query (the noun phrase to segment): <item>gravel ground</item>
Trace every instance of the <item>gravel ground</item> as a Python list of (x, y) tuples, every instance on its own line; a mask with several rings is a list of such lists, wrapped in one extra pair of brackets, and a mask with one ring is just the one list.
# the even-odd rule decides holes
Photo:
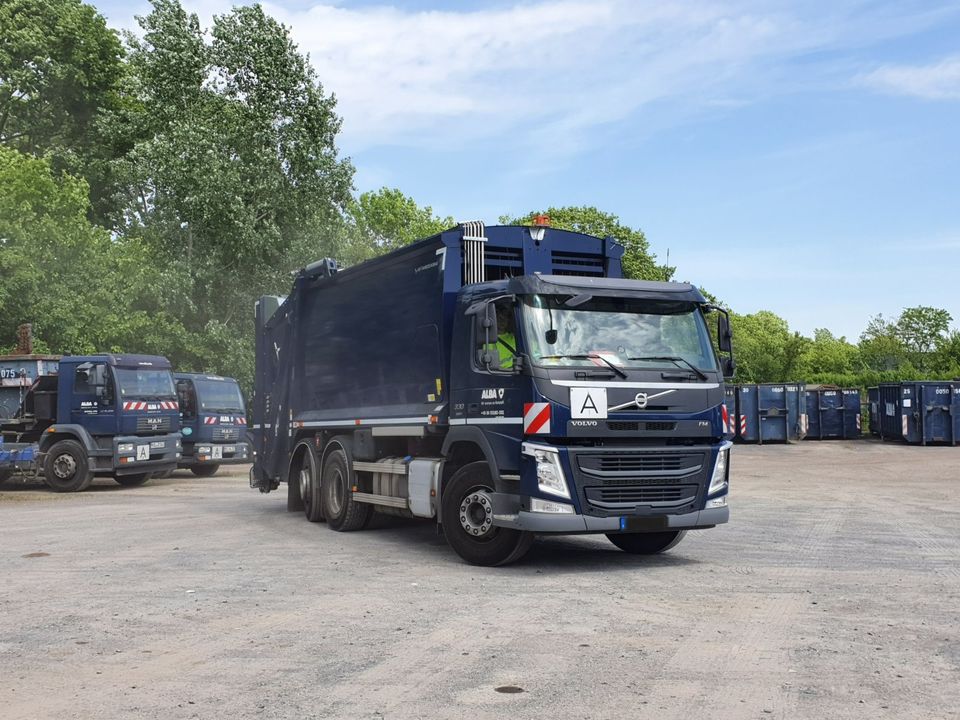
[(342, 535), (285, 511), (285, 492), (262, 496), (246, 487), (245, 466), (204, 480), (185, 473), (132, 490), (101, 480), (88, 493), (55, 496), (37, 487), (7, 489), (0, 493), (0, 712), (3, 718), (577, 718), (960, 718), (960, 448), (917, 448), (863, 441), (735, 448), (731, 524), (691, 534), (668, 555), (643, 559), (622, 554), (601, 536), (540, 539), (522, 564), (496, 570), (463, 565), (429, 524), (386, 519), (368, 531)]

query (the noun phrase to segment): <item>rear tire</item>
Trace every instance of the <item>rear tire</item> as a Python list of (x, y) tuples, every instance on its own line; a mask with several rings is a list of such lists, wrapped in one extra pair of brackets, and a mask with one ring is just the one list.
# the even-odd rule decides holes
[(323, 464), (321, 490), (323, 511), (329, 526), (336, 531), (352, 531), (364, 528), (374, 510), (370, 504), (357, 502), (353, 498), (353, 475), (345, 441), (334, 439), (328, 447), (334, 446), (328, 452)]
[(196, 465), (191, 467), (190, 469), (193, 474), (198, 477), (211, 477), (219, 470), (219, 464), (209, 464), (207, 465)]
[(77, 492), (87, 489), (93, 481), (93, 474), (89, 467), (86, 451), (81, 444), (73, 440), (62, 440), (53, 444), (47, 452), (44, 467), (44, 476), (45, 482), (50, 489), (56, 492)]
[(631, 554), (650, 555), (662, 553), (676, 546), (685, 536), (686, 531), (669, 531), (665, 532), (614, 534), (608, 534), (607, 537), (612, 543), (623, 551)]
[(175, 469), (171, 469), (165, 471), (152, 473), (151, 477), (154, 479), (167, 479), (173, 476)]
[(535, 538), (532, 533), (492, 525), (492, 508), (489, 497), (494, 491), (487, 463), (481, 461), (469, 464), (459, 469), (444, 486), (441, 501), (441, 518), (446, 539), (457, 554), (468, 563), (481, 566), (499, 566), (520, 560), (530, 549)]
[(298, 496), (300, 509), (304, 511), (306, 519), (311, 522), (320, 522), (325, 519), (323, 504), (322, 491), (317, 458), (311, 447), (307, 445), (300, 453), (300, 461), (297, 467), (296, 475), (288, 479), (288, 510), (290, 505), (289, 496), (290, 492), (294, 492)]
[(133, 487), (142, 485), (148, 481), (152, 477), (152, 473), (139, 473), (141, 474), (136, 474), (120, 476), (115, 476), (114, 478), (117, 483), (125, 487)]

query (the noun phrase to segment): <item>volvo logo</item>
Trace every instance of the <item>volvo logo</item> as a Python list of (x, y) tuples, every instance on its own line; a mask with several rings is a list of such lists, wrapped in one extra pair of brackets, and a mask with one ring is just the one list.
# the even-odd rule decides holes
[(651, 394), (643, 392), (637, 393), (632, 401), (609, 408), (611, 412), (635, 407), (639, 409), (645, 409), (649, 406), (649, 401), (675, 392), (674, 388), (659, 393)]

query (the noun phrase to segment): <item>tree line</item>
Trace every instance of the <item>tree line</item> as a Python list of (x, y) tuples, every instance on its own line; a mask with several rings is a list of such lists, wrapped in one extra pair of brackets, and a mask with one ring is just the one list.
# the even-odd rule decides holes
[[(286, 29), (258, 5), (235, 7), (205, 27), (176, 0), (152, 0), (150, 13), (138, 19), (140, 33), (115, 33), (93, 6), (77, 0), (5, 0), (0, 7), (0, 210), (0, 353), (10, 350), (18, 323), (33, 322), (38, 350), (46, 352), (138, 352), (165, 355), (179, 368), (235, 376), (249, 389), (253, 372), (253, 303), (259, 295), (287, 293), (293, 272), (318, 257), (335, 257), (344, 265), (357, 263), (455, 225), (393, 187), (358, 194), (353, 185), (354, 167), (335, 144), (341, 127), (335, 101)], [(790, 331), (786, 321), (772, 313), (733, 314), (739, 382), (801, 380), (863, 385), (883, 379), (960, 376), (960, 339), (946, 310), (910, 307), (894, 320), (874, 317), (857, 344), (818, 329), (811, 339)], [(625, 246), (624, 268), (628, 278), (672, 280), (676, 269), (659, 263), (642, 231), (623, 224), (615, 214), (592, 207), (549, 207), (501, 222), (528, 222), (538, 213), (548, 213), (554, 226), (614, 238)]]

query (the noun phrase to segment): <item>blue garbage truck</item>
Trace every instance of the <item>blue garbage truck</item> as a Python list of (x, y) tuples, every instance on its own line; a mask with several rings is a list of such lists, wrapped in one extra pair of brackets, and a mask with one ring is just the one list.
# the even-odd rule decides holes
[(180, 411), (183, 451), (179, 467), (189, 469), (198, 477), (211, 477), (223, 464), (240, 464), (249, 462), (249, 448), (246, 438), (247, 429), (245, 403), (236, 379), (201, 373), (186, 373), (176, 372), (174, 376)]
[[(256, 450), (249, 483), (265, 494), (287, 483), (287, 507), (340, 532), (364, 528), (373, 511), (435, 520), (453, 549), (467, 562), (491, 567), (523, 557), (537, 534), (603, 534), (627, 553), (652, 554), (672, 548), (689, 531), (728, 522), (729, 442), (724, 436), (724, 378), (734, 372), (729, 318), (690, 284), (628, 280), (622, 277), (623, 247), (612, 240), (542, 226), (489, 226), (467, 223), (342, 271), (331, 258), (312, 263), (298, 272), (288, 297), (263, 297), (256, 304), (256, 366), (251, 425)], [(707, 325), (716, 317), (716, 349)]]
[(85, 490), (96, 476), (111, 476), (122, 486), (142, 485), (152, 474), (175, 468), (181, 457), (178, 404), (169, 362), (163, 357), (139, 355), (99, 354), (60, 357), (58, 373), (39, 376), (27, 390), (14, 417), (0, 420), (0, 480), (6, 480), (15, 474), (42, 478), (48, 487), (57, 492), (73, 492)]

